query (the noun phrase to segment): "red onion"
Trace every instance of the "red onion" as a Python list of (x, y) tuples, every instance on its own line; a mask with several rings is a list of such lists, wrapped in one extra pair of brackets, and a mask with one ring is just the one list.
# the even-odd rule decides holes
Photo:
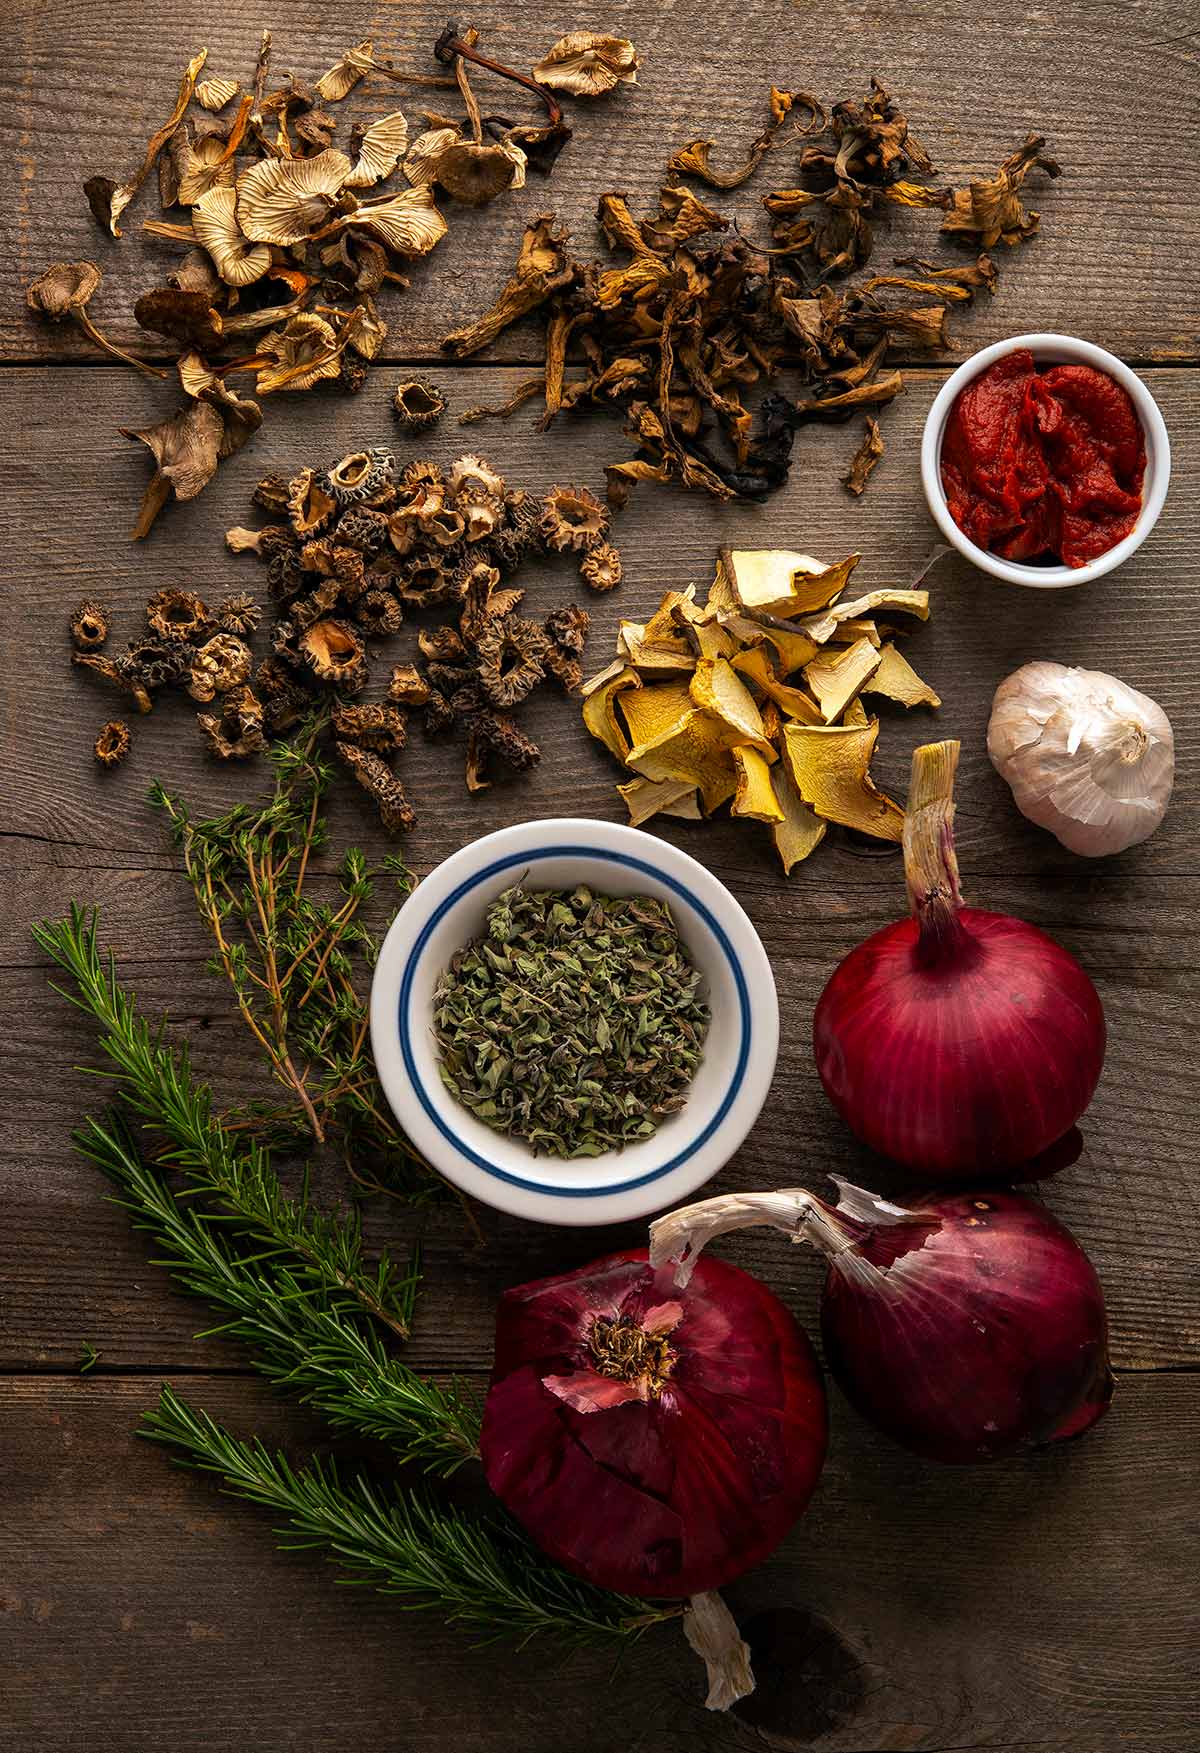
[(1011, 1191), (928, 1193), (901, 1207), (841, 1181), (836, 1210), (802, 1189), (714, 1198), (661, 1218), (651, 1225), (651, 1261), (678, 1260), (676, 1284), (685, 1284), (701, 1249), (712, 1236), (748, 1225), (769, 1223), (818, 1248), (830, 1261), (822, 1301), (822, 1332), (830, 1371), (854, 1406), (880, 1429), (923, 1457), (952, 1464), (985, 1461), (1082, 1433), (1104, 1413), (1112, 1395), (1103, 1294), (1093, 1267), (1073, 1236), (1036, 1201)]
[(651, 1269), (645, 1249), (613, 1255), (572, 1272), (509, 1290), (498, 1303), (495, 1366), (484, 1414), (481, 1449), (488, 1484), (538, 1545), (566, 1568), (594, 1583), (637, 1596), (675, 1598), (714, 1590), (760, 1561), (778, 1545), (812, 1495), (824, 1459), (827, 1430), (825, 1395), (812, 1347), (782, 1302), (754, 1277), (715, 1259), (703, 1261), (686, 1291), (675, 1290), (672, 1271)]
[(916, 749), (904, 831), (904, 859), (913, 916), (878, 931), (848, 955), (834, 973), (815, 1008), (814, 1049), (821, 1082), (840, 1114), (863, 1142), (930, 1181), (972, 1180), (989, 1170), (1012, 1170), (1056, 1146), (1072, 1128), (1094, 1093), (1104, 1059), (1106, 1033), (1102, 1005), (1092, 982), (1073, 957), (1040, 931), (1015, 918), (962, 906), (951, 826), (958, 742), (945, 742)]

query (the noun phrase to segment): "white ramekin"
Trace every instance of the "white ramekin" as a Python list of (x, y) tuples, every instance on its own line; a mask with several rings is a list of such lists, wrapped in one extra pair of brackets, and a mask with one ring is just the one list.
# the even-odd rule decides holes
[[(728, 890), (696, 860), (655, 837), (630, 827), (583, 819), (565, 818), (528, 822), (487, 835), (451, 856), (422, 881), (394, 919), (382, 946), (371, 989), (371, 1042), (383, 1091), (404, 1131), (431, 1165), (470, 1196), (519, 1217), (558, 1225), (595, 1225), (637, 1219), (686, 1199), (717, 1172), (740, 1145), (762, 1109), (773, 1077), (778, 1047), (778, 1003), (770, 964), (753, 924)], [(492, 1130), (457, 1102), (441, 1081), (432, 1026), (433, 985), (456, 951), (480, 933), (488, 904), (517, 881), (539, 888), (573, 888), (581, 883), (603, 893), (644, 893), (667, 901), (690, 955), (704, 975), (711, 1019), (703, 1056), (684, 1108), (664, 1122), (652, 1137), (595, 1158), (560, 1161)]]
[[(976, 567), (1010, 583), (1038, 589), (1059, 589), (1087, 583), (1122, 565), (1152, 530), (1165, 500), (1170, 474), (1170, 443), (1158, 405), (1140, 378), (1116, 356), (1080, 338), (1052, 333), (1032, 333), (1001, 341), (976, 353), (950, 376), (933, 402), (924, 427), (920, 463), (923, 488), (932, 515), (946, 539)], [(1126, 390), (1133, 401), (1143, 429), (1147, 458), (1141, 509), (1134, 528), (1121, 542), (1082, 567), (1028, 565), (1008, 560), (980, 548), (967, 537), (951, 516), (942, 484), (940, 467), (943, 433), (954, 401), (967, 384), (1001, 357), (1025, 347), (1039, 363), (1084, 363), (1108, 374)]]

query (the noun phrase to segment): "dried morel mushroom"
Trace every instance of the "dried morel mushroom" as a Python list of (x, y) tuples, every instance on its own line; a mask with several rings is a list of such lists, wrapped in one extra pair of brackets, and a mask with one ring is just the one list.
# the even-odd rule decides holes
[(565, 488), (555, 486), (544, 499), (539, 528), (546, 545), (558, 551), (584, 551), (603, 539), (608, 526), (608, 518), (603, 506), (587, 489), (576, 487)]
[(506, 616), (492, 621), (478, 637), (475, 646), (478, 676), (485, 696), (495, 706), (510, 707), (524, 700), (546, 673), (543, 661), (548, 643), (541, 629), (533, 623), (513, 616)]
[(97, 735), (94, 745), (94, 755), (97, 762), (105, 768), (111, 768), (124, 760), (131, 745), (131, 734), (128, 726), (123, 720), (113, 720), (104, 724)]
[(198, 713), (197, 722), (211, 754), (222, 760), (239, 760), (249, 758), (265, 748), (265, 705), (248, 685), (240, 685), (227, 692), (222, 700), (220, 714)]
[(621, 624), (615, 662), (584, 685), (583, 722), (636, 777), (619, 788), (635, 824), (661, 813), (700, 819), (729, 801), (731, 814), (770, 824), (785, 874), (814, 850), (833, 822), (894, 843), (900, 838), (904, 813), (876, 787), (869, 770), (880, 722), (867, 716), (860, 697), (874, 689), (908, 706), (937, 703), (937, 696), (881, 636), (874, 612), (928, 617), (928, 591), (880, 589), (848, 601), (841, 600), (859, 556), (826, 567), (805, 554), (762, 550), (723, 550), (705, 603), (697, 602), (695, 589), (667, 592), (650, 622)]
[(406, 796), (402, 783), (378, 754), (345, 741), (337, 741), (335, 745), (338, 755), (351, 772), (358, 783), (374, 799), (382, 826), (390, 835), (415, 826), (415, 813)]
[(599, 541), (584, 552), (580, 564), (580, 573), (587, 586), (596, 592), (607, 592), (620, 584), (622, 576), (622, 564), (619, 551), (611, 542)]
[(446, 407), (446, 400), (441, 391), (425, 377), (402, 379), (392, 397), (392, 407), (397, 417), (406, 428), (414, 432), (429, 428), (440, 418)]
[(76, 648), (81, 651), (96, 650), (104, 644), (109, 634), (109, 612), (98, 602), (92, 599), (85, 599), (79, 603), (71, 618), (71, 635)]
[(357, 692), (365, 685), (367, 674), (365, 646), (360, 635), (343, 621), (333, 618), (327, 618), (314, 623), (301, 634), (298, 642), (300, 651), (317, 680), (346, 692)]
[(146, 618), (153, 631), (162, 639), (188, 641), (200, 635), (209, 627), (211, 618), (207, 605), (194, 593), (184, 588), (168, 587), (153, 594), (146, 603)]
[(248, 678), (252, 663), (252, 653), (246, 642), (231, 633), (216, 634), (197, 650), (191, 662), (188, 678), (188, 693), (197, 701), (210, 702), (216, 694), (224, 694), (244, 683)]
[(377, 751), (398, 751), (404, 748), (406, 741), (406, 715), (394, 704), (352, 705), (338, 703), (332, 710), (331, 721), (334, 734), (341, 741)]

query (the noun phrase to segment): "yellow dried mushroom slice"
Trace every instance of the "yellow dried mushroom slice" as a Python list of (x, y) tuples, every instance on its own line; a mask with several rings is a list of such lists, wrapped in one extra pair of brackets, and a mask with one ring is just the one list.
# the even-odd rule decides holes
[(783, 821), (783, 812), (776, 798), (772, 783), (771, 767), (759, 750), (749, 745), (733, 747), (732, 754), (737, 776), (735, 794), (731, 807), (731, 814), (772, 824)]
[(679, 680), (645, 683), (636, 691), (624, 695), (621, 701), (621, 712), (627, 726), (631, 745), (636, 746), (651, 742), (679, 725), (694, 708), (687, 680)]
[(784, 726), (784, 755), (800, 795), (820, 817), (897, 844), (902, 838), (904, 811), (875, 786), (868, 769), (879, 733), (878, 719), (865, 726), (811, 726), (792, 723)]
[(801, 690), (780, 681), (765, 650), (761, 647), (752, 647), (742, 651), (731, 660), (734, 668), (757, 685), (778, 708), (790, 717), (809, 723), (821, 723), (821, 713), (812, 700)]
[(700, 813), (695, 788), (685, 781), (669, 780), (654, 781), (640, 777), (616, 786), (628, 809), (630, 825), (638, 826), (655, 815), (667, 812), (680, 803), (690, 798), (697, 817)]
[(790, 874), (795, 865), (810, 856), (825, 836), (828, 826), (802, 798), (791, 772), (787, 759), (777, 764), (771, 774), (776, 800), (780, 809), (780, 820), (773, 825), (773, 839), (786, 876)]
[(790, 617), (810, 613), (831, 603), (844, 588), (861, 555), (856, 553), (829, 567), (809, 555), (786, 550), (722, 550), (722, 559), (738, 603), (750, 613)]
[(653, 740), (633, 748), (627, 758), (627, 765), (644, 777), (655, 780), (676, 779), (697, 787), (705, 813), (711, 813), (735, 793), (737, 780), (736, 771), (730, 752), (730, 734), (727, 726), (708, 712), (693, 709), (679, 724)]
[(728, 728), (730, 741), (750, 742), (765, 755), (773, 758), (773, 752), (765, 734), (760, 710), (748, 688), (728, 661), (724, 659), (701, 658), (697, 662), (689, 687), (690, 697), (697, 707), (714, 715)]
[(838, 720), (880, 664), (880, 654), (867, 638), (861, 638), (847, 648), (839, 646), (822, 653), (807, 665), (803, 673), (805, 682), (817, 699), (826, 725)]
[(908, 707), (923, 705), (939, 707), (942, 702), (932, 687), (921, 678), (894, 644), (889, 642), (881, 648), (879, 665), (864, 687), (863, 691), (884, 696)]
[(626, 690), (639, 690), (642, 686), (641, 679), (633, 668), (622, 664), (615, 675), (606, 675), (598, 686), (586, 685), (582, 709), (583, 720), (590, 733), (604, 744), (620, 761), (625, 761), (629, 753), (630, 743), (616, 713), (615, 703), (616, 695)]

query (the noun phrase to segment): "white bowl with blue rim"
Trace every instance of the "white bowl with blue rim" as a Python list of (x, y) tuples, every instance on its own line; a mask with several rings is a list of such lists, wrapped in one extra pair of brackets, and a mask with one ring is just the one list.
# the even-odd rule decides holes
[[(483, 837), (448, 858), (423, 880), (395, 918), (382, 945), (371, 989), (371, 1042), (378, 1074), (391, 1109), (413, 1144), (429, 1164), (469, 1196), (521, 1218), (558, 1225), (597, 1225), (637, 1219), (687, 1199), (719, 1170), (742, 1143), (764, 1105), (776, 1064), (779, 1029), (777, 996), (770, 964), (753, 924), (730, 891), (696, 860), (663, 841), (634, 828), (584, 819), (560, 818), (523, 823)], [(571, 890), (583, 883), (599, 894), (646, 894), (667, 902), (693, 964), (701, 970), (711, 1017), (703, 1054), (682, 1110), (666, 1119), (652, 1136), (594, 1158), (559, 1159), (491, 1129), (457, 1101), (442, 1081), (432, 1025), (434, 987), (455, 952), (481, 933), (488, 907), (504, 890), (520, 882), (530, 888)]]

